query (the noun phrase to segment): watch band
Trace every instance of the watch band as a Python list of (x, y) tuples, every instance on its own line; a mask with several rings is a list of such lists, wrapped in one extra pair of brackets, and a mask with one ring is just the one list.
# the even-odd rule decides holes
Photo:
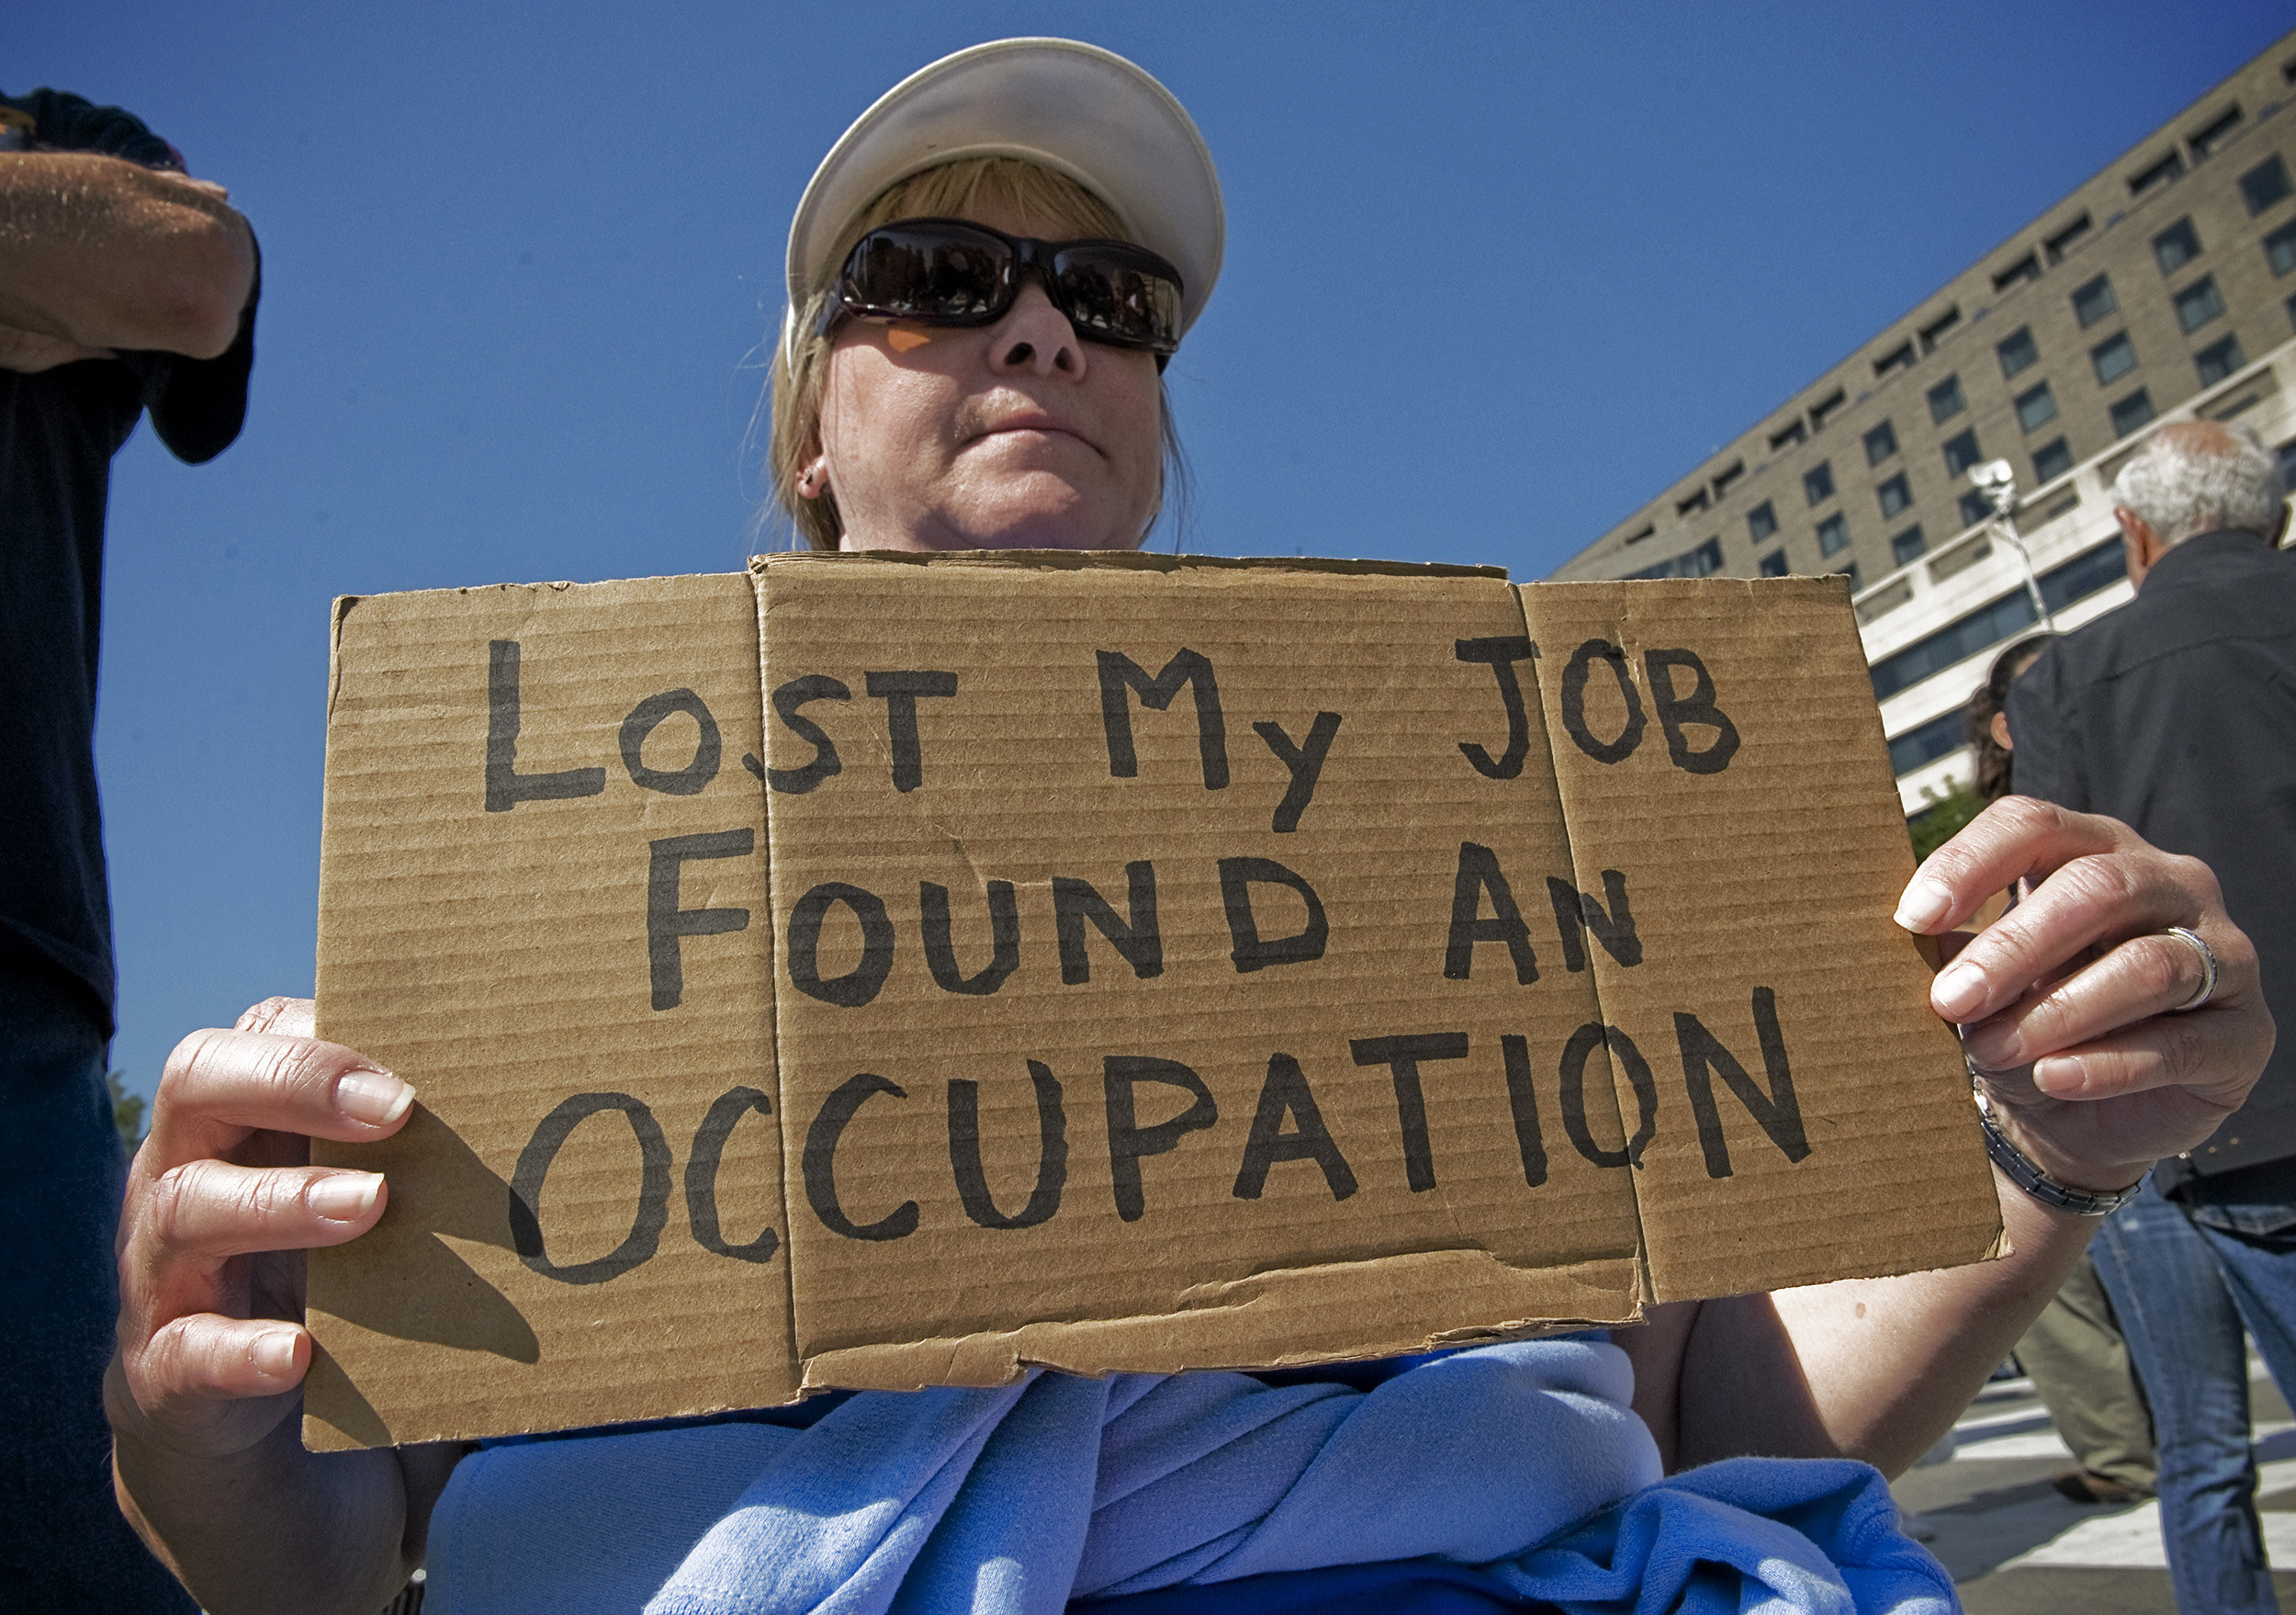
[(1980, 1087), (1975, 1090), (1989, 1159), (2020, 1189), (2043, 1204), (2077, 1215), (2095, 1218), (2111, 1214), (2136, 1197), (2151, 1176), (2149, 1170), (2134, 1183), (2121, 1191), (2102, 1193), (2070, 1187), (2054, 1180), (2006, 1136), (1995, 1121), (1989, 1098)]

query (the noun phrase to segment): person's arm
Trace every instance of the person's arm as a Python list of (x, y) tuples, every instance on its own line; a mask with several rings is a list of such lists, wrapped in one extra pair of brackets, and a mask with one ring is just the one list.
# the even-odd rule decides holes
[(1651, 1308), (1646, 1324), (1615, 1336), (1637, 1364), (1637, 1407), (1654, 1429), (1670, 1471), (1732, 1456), (1854, 1457), (1895, 1477), (1929, 1450), (1972, 1400), (2085, 1251), (2096, 1223), (2044, 1208), (1996, 1175), (2013, 1254), (1999, 1260), (1941, 1271)]
[(121, 1346), (106, 1381), (118, 1493), (124, 1514), (208, 1610), (371, 1614), (394, 1597), (421, 1561), (430, 1509), (463, 1449), (456, 1445), (312, 1454), (299, 1441), (300, 1385), (313, 1349), (302, 1317), (304, 1249), (343, 1242), (371, 1228), (386, 1203), (380, 1175), (307, 1166), (310, 1136), (364, 1142), (388, 1136), (405, 1124), (412, 1091), (352, 1051), (313, 1038), (309, 1001), (275, 999), (248, 1011), (234, 1031), (194, 1033), (176, 1047), (163, 1076), (151, 1134), (130, 1168), (120, 1239)]
[[(2014, 796), (1994, 806), (1923, 864), (1900, 917), (1919, 933), (1942, 933), (2020, 875), (2041, 881), (2030, 898), (1964, 946), (1932, 988), (1933, 1008), (1964, 1025), (2005, 1132), (2052, 1177), (2071, 1187), (2104, 1192), (2133, 1184), (2156, 1158), (2194, 1146), (2245, 1099), (2273, 1045), (2273, 1023), (2261, 1000), (2254, 947), (2225, 917), (2214, 878), (2202, 864), (2154, 850), (2120, 823)], [(2043, 1206), (1996, 1174), (2011, 1255), (1965, 1268), (1652, 1309), (1649, 1323), (1616, 1336), (1637, 1364), (1638, 1398), (1671, 1468), (1741, 1454), (1858, 1457), (1899, 1473), (1945, 1433), (2079, 1258), (2097, 1225)], [(2174, 924), (2200, 933), (2220, 961), (2220, 985), (2207, 1008), (2173, 1013), (2201, 984), (2196, 951), (2158, 932)]]
[(115, 350), (157, 350), (211, 359), (231, 346), (255, 271), (253, 240), (245, 221), (228, 205), (219, 187), (95, 152), (0, 152), (0, 365), (30, 369)]

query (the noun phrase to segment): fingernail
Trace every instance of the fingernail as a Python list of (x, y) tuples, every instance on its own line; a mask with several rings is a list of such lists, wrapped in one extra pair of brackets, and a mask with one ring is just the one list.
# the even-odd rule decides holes
[(1925, 934), (1945, 918), (1953, 907), (1953, 894), (1944, 886), (1931, 878), (1918, 875), (1908, 885), (1894, 916), (1895, 924), (1917, 934)]
[(2079, 1099), (2088, 1088), (2086, 1071), (2080, 1059), (2060, 1056), (2043, 1059), (2035, 1063), (2032, 1069), (2032, 1078), (2036, 1087), (2053, 1099)]
[(334, 1094), (338, 1110), (352, 1119), (373, 1125), (386, 1125), (400, 1120), (415, 1099), (413, 1088), (386, 1071), (369, 1068), (350, 1071), (339, 1078)]
[(1973, 965), (1957, 962), (1939, 975), (1932, 985), (1931, 1002), (1937, 1011), (1948, 1020), (1960, 1021), (1969, 1018), (1985, 1000), (1987, 986), (1984, 973)]
[(383, 1180), (381, 1174), (345, 1171), (317, 1180), (307, 1191), (307, 1204), (319, 1217), (338, 1222), (350, 1222), (365, 1214), (374, 1205)]
[(264, 1375), (276, 1378), (290, 1377), (293, 1373), (295, 1352), (299, 1332), (292, 1327), (268, 1330), (257, 1338), (252, 1348), (251, 1356), (254, 1367)]

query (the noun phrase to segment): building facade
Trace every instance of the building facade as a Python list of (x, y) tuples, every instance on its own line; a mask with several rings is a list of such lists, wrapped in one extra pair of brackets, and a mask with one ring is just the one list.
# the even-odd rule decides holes
[[(2043, 625), (2069, 629), (2130, 596), (2109, 489), (2121, 463), (2155, 423), (2200, 415), (2250, 425), (2296, 466), (2296, 33), (2290, 33), (1554, 573), (1554, 579), (1848, 574), (1905, 804), (1910, 814), (1968, 772), (1958, 715), (2000, 645)], [(2014, 480), (2000, 516), (1971, 473), (2005, 460)]]

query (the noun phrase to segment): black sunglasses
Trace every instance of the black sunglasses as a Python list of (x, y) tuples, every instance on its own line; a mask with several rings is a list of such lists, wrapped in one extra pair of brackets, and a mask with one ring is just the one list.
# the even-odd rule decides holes
[(834, 283), (818, 331), (826, 338), (848, 317), (884, 318), (940, 326), (975, 327), (994, 323), (1012, 307), (1025, 275), (1035, 272), (1052, 303), (1084, 340), (1153, 353), (1161, 366), (1179, 344), (1182, 282), (1177, 270), (1157, 254), (1128, 243), (1101, 240), (1052, 242), (1014, 237), (964, 220), (929, 218), (902, 220), (870, 232), (857, 242)]

